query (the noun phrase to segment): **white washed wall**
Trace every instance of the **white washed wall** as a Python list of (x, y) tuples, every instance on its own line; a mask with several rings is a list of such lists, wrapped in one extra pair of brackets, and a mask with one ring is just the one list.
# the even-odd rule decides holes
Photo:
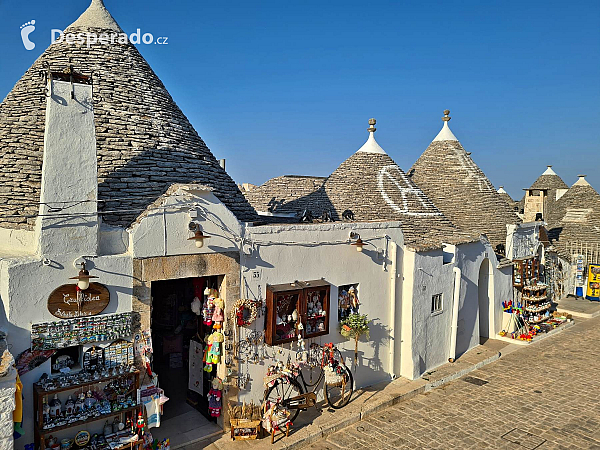
[[(331, 286), (330, 334), (314, 339), (321, 344), (332, 342), (339, 346), (350, 363), (353, 359), (354, 344), (343, 339), (337, 330), (338, 324), (337, 313), (338, 287), (346, 284), (359, 283), (360, 314), (367, 314), (372, 321), (370, 340), (359, 344), (359, 364), (354, 374), (356, 386), (367, 386), (390, 378), (389, 338), (392, 321), (389, 314), (390, 306), (391, 266), (389, 261), (384, 271), (384, 259), (377, 256), (376, 247), (384, 249), (389, 248), (385, 235), (398, 244), (402, 244), (402, 234), (398, 223), (336, 224), (265, 226), (249, 228), (246, 237), (253, 246), (252, 255), (243, 255), (241, 259), (242, 274), (247, 284), (248, 297), (259, 298), (259, 293), (264, 300), (267, 284), (273, 285), (292, 282), (296, 280), (305, 281), (324, 278)], [(252, 382), (245, 390), (241, 390), (240, 399), (259, 401), (263, 392), (263, 379), (268, 366), (274, 361), (266, 361), (248, 366)], [(365, 247), (361, 254), (354, 247), (345, 242), (333, 245), (305, 246), (299, 244), (311, 242), (329, 242), (347, 240), (351, 230), (359, 233), (362, 239), (373, 244)], [(284, 354), (279, 356), (285, 363), (291, 344), (284, 344)], [(264, 318), (259, 318), (253, 328), (263, 330)], [(260, 274), (260, 280), (253, 279), (251, 274), (257, 270)], [(245, 296), (246, 288), (243, 279), (242, 291)], [(398, 287), (396, 299), (401, 294)], [(295, 349), (291, 356), (295, 359)]]

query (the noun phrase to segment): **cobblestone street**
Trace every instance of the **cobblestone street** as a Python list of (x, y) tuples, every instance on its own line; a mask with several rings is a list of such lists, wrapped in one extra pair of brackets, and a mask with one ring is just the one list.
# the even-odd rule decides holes
[(450, 383), (384, 410), (379, 415), (354, 424), (308, 447), (321, 450), (354, 449), (443, 448), (544, 449), (565, 448), (600, 448), (600, 317), (578, 321), (575, 326), (553, 336), (504, 356), (499, 360)]

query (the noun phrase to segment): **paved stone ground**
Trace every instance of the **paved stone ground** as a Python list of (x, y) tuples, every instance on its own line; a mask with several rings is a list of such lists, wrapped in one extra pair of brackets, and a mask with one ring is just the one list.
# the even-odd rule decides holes
[[(315, 450), (427, 448), (562, 449), (572, 448), (583, 449), (600, 448), (600, 317), (587, 320), (578, 319), (576, 325), (544, 340), (506, 355), (499, 360), (471, 373), (467, 376), (386, 409), (376, 416), (352, 425), (308, 447)], [(487, 384), (477, 385), (464, 381), (469, 377), (485, 380)]]
[(556, 309), (559, 311), (566, 311), (575, 316), (591, 318), (600, 315), (600, 302), (594, 301), (590, 301), (584, 298), (566, 297), (561, 299), (556, 305)]

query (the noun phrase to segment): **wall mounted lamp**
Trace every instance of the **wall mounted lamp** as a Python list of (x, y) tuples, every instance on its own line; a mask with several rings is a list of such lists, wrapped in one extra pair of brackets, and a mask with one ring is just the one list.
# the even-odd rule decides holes
[(354, 232), (350, 232), (349, 237), (351, 240), (356, 239), (356, 241), (349, 244), (355, 246), (358, 252), (362, 252), (363, 250), (364, 243), (361, 238), (359, 234)]
[(88, 269), (86, 271), (85, 262), (81, 262), (81, 269), (79, 272), (78, 276), (74, 277), (70, 277), (70, 279), (74, 279), (78, 280), (77, 285), (80, 290), (87, 290), (89, 287), (91, 278), (97, 278), (99, 277), (90, 275)]
[(204, 234), (200, 228), (200, 225), (194, 222), (190, 222), (189, 227), (190, 231), (194, 231), (194, 235), (191, 237), (187, 239), (195, 241), (195, 244), (197, 248), (202, 248), (204, 244), (204, 240), (210, 238), (210, 236)]

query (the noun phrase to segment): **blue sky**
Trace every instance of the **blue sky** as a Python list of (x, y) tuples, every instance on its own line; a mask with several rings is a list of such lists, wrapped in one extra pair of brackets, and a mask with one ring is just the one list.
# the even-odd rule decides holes
[[(589, 182), (600, 191), (600, 1), (406, 2), (324, 1), (230, 1), (226, 2), (131, 0), (127, 2), (105, 0), (105, 5), (128, 34), (138, 28), (155, 36), (168, 36), (168, 45), (138, 45), (140, 50), (217, 158), (227, 158), (227, 170), (237, 182), (259, 183), (282, 174), (327, 175), (365, 142), (369, 117), (377, 118), (377, 141), (406, 172), (441, 128), (442, 110), (451, 109), (451, 129), (496, 187), (502, 184), (515, 199), (550, 165), (570, 185), (579, 173), (587, 173)], [(51, 28), (65, 28), (89, 5), (88, 0), (28, 1), (0, 0), (0, 95), (1, 99), (49, 44)], [(27, 52), (20, 39), (20, 25), (34, 19), (37, 28), (29, 35), (36, 48)]]

